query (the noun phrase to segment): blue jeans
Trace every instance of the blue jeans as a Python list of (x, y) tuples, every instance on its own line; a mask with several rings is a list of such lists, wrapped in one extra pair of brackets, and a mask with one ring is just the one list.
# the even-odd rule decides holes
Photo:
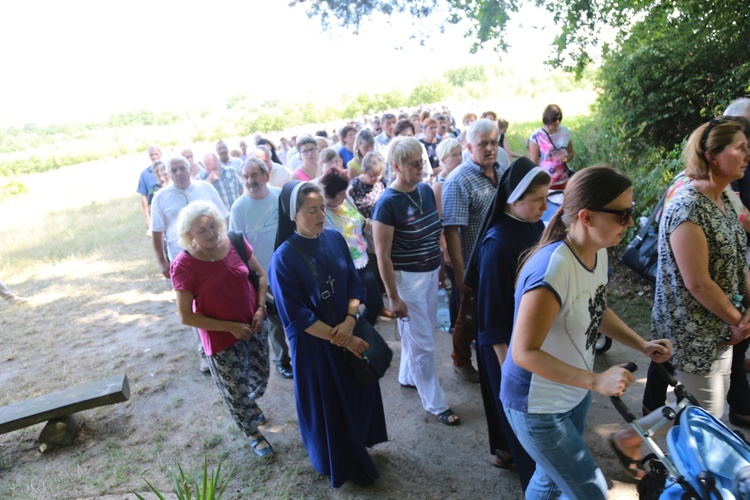
[(595, 462), (583, 438), (583, 434), (591, 401), (590, 391), (580, 404), (568, 412), (556, 414), (533, 414), (521, 412), (504, 406), (505, 412), (516, 436), (528, 453), (536, 462), (536, 470), (525, 492), (526, 499), (584, 499), (589, 500), (606, 499), (608, 488), (603, 474)]

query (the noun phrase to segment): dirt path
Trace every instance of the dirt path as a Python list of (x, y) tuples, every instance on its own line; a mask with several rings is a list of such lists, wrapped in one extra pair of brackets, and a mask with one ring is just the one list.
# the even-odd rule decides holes
[[(128, 403), (83, 412), (84, 428), (74, 446), (40, 454), (36, 442), (42, 424), (0, 436), (0, 498), (64, 499), (75, 498), (133, 498), (132, 491), (146, 492), (143, 476), (162, 488), (172, 489), (167, 473), (179, 463), (189, 471), (207, 461), (212, 466), (222, 457), (226, 466), (236, 466), (226, 498), (277, 497), (518, 498), (522, 497), (514, 474), (491, 467), (479, 386), (459, 380), (450, 366), (451, 336), (440, 331), (435, 334), (440, 379), (451, 406), (461, 415), (463, 424), (455, 428), (443, 426), (421, 409), (418, 394), (397, 384), (396, 375), (400, 353), (392, 321), (385, 321), (377, 327), (395, 350), (393, 365), (381, 383), (390, 440), (371, 451), (382, 478), (367, 490), (349, 484), (336, 491), (310, 465), (297, 428), (292, 383), (272, 373), (267, 393), (260, 402), (270, 422), (264, 431), (278, 452), (270, 464), (257, 459), (223, 406), (211, 378), (197, 372), (196, 342), (191, 331), (179, 325), (172, 294), (165, 280), (158, 276), (133, 187), (143, 162), (140, 156), (70, 167), (26, 180), (32, 191), (26, 197), (0, 204), (0, 211), (7, 216), (0, 227), (0, 272), (17, 293), (31, 298), (30, 303), (12, 308), (0, 303), (0, 333), (4, 341), (0, 359), (0, 406), (71, 386), (125, 372), (129, 377), (132, 395)], [(612, 489), (611, 498), (634, 498), (635, 492), (606, 444), (606, 436), (623, 425), (607, 399), (595, 396), (586, 438)], [(638, 376), (645, 377), (645, 361), (616, 346), (597, 360), (597, 369), (634, 359), (642, 366)], [(108, 179), (107, 191), (76, 182), (76, 189), (54, 188), (77, 179)], [(624, 399), (637, 410), (643, 383), (642, 377)]]

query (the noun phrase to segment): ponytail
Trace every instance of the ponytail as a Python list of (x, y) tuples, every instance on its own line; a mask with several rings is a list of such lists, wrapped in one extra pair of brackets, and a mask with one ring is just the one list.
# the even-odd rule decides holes
[(570, 179), (564, 193), (563, 205), (553, 216), (544, 231), (539, 242), (522, 256), (519, 262), (518, 275), (522, 268), (535, 253), (547, 245), (561, 241), (566, 237), (568, 228), (576, 219), (579, 212), (585, 209), (593, 210), (602, 208), (622, 194), (627, 189), (632, 187), (632, 182), (625, 176), (607, 165), (597, 165), (583, 169)]

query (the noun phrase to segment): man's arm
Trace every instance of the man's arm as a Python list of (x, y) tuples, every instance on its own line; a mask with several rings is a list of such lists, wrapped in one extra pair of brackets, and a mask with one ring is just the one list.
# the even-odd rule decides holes
[(160, 272), (170, 281), (170, 274), (169, 263), (164, 255), (163, 242), (163, 233), (156, 231), (152, 231), (152, 243), (154, 251), (156, 255), (157, 261), (160, 268)]
[(142, 208), (145, 216), (146, 222), (147, 227), (150, 229), (151, 225), (151, 217), (148, 203), (148, 199), (146, 195), (141, 195)]
[(459, 230), (459, 226), (445, 226), (444, 233), (448, 254), (451, 260), (457, 285), (460, 291), (467, 291), (471, 289), (462, 283), (463, 281), (465, 270), (462, 252), (462, 248)]

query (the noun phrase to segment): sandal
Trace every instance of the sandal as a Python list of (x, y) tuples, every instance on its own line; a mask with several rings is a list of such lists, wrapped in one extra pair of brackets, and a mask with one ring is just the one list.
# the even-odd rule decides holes
[[(274, 451), (271, 445), (264, 436), (261, 435), (260, 437), (252, 440), (250, 444), (252, 448), (254, 453), (258, 456), (263, 457), (269, 457), (273, 455)], [(262, 443), (266, 443), (268, 445), (264, 448), (260, 449), (257, 447)]]
[(460, 424), (460, 418), (453, 410), (449, 408), (449, 409), (443, 412), (436, 415), (437, 421), (443, 424), (450, 426), (455, 426)]
[(253, 416), (252, 414), (251, 419), (255, 422), (257, 426), (261, 426), (266, 424), (267, 422), (266, 418), (262, 411), (259, 407), (255, 401), (248, 406), (253, 412)]
[(516, 470), (514, 461), (512, 457), (505, 458), (498, 454), (495, 454), (494, 459), (492, 463), (493, 466), (498, 468), (503, 469), (514, 471)]
[(639, 481), (645, 476), (647, 472), (643, 466), (640, 460), (634, 459), (624, 454), (617, 446), (614, 435), (610, 435), (609, 440), (609, 445), (615, 453), (621, 465), (627, 474), (634, 480)]

